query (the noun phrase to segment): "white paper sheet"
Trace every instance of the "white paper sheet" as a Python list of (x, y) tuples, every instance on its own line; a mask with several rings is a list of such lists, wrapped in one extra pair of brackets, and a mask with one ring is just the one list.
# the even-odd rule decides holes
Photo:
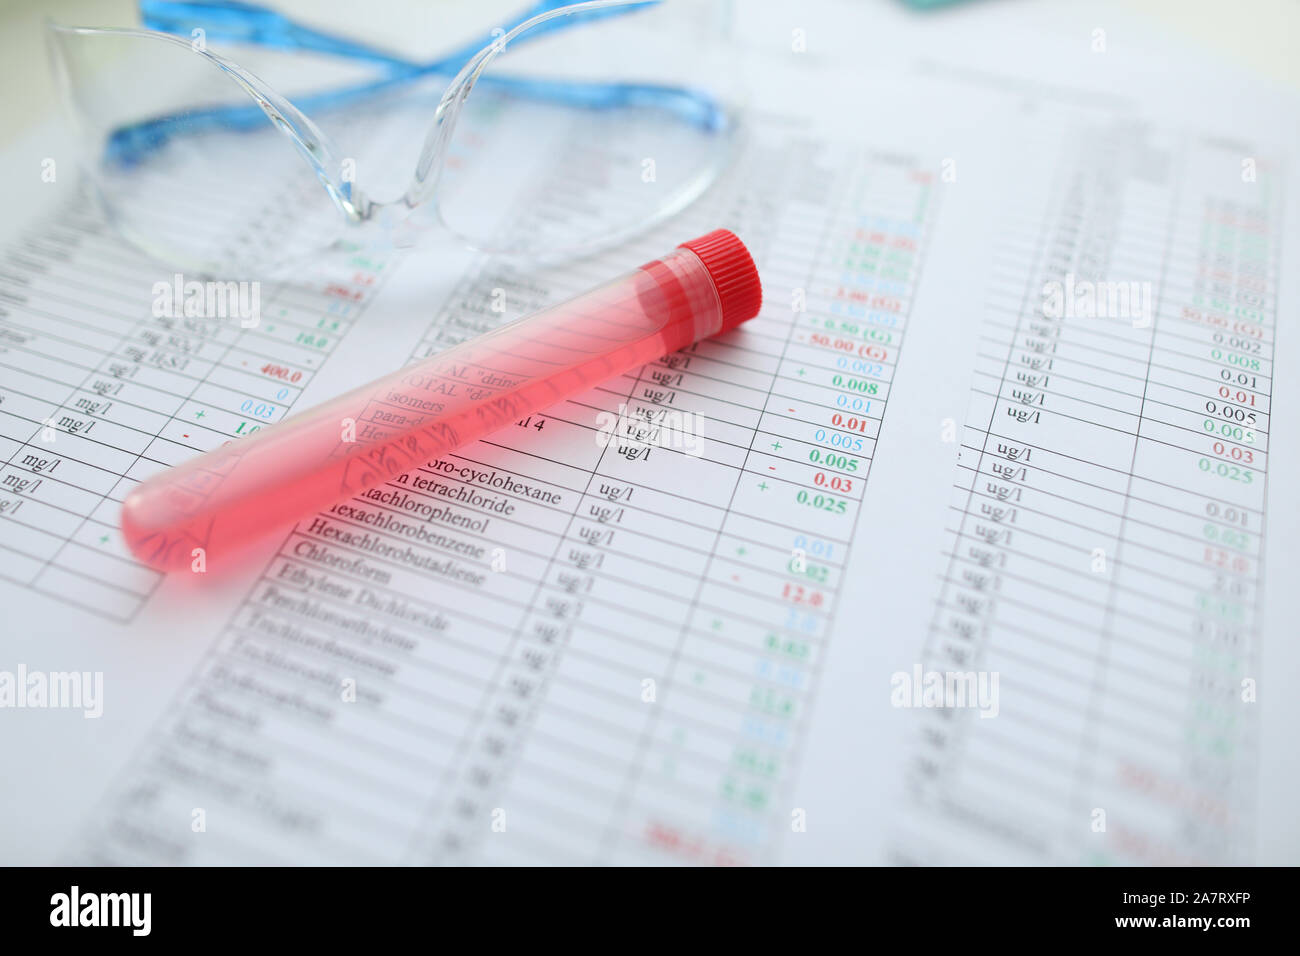
[[(769, 10), (748, 25), (758, 90), (750, 145), (727, 181), (676, 221), (631, 246), (560, 269), (529, 273), (444, 248), (404, 258), (341, 255), (263, 293), (265, 322), (257, 329), (164, 327), (146, 309), (154, 275), (83, 208), (45, 218), (4, 262), (0, 594), (10, 612), (0, 671), (102, 673), (101, 717), (28, 706), (0, 711), (3, 748), (13, 759), (0, 857), (13, 862), (614, 863), (1295, 861), (1295, 824), (1282, 812), (1295, 767), (1271, 736), (1287, 723), (1277, 677), (1295, 672), (1288, 580), (1294, 573), (1294, 406), (1271, 370), (1295, 331), (1282, 255), (1296, 237), (1287, 140), (1268, 125), (1290, 101), (1264, 96), (1233, 114), (1212, 98), (1181, 114), (1118, 49), (1093, 76), (1060, 76), (1050, 62), (1100, 66), (1080, 25), (1053, 18), (1047, 43), (1004, 9), (924, 21), (836, 6), (795, 24)], [(243, 407), (275, 404), (272, 418), (585, 288), (716, 226), (732, 227), (754, 250), (766, 292), (763, 313), (738, 332), (668, 358), (557, 407), (274, 540), (243, 572), (217, 581), (163, 580), (127, 561), (115, 536), (117, 505), (134, 480), (254, 423)], [(1125, 283), (1131, 314), (1044, 316), (1044, 284), (1059, 280), (1075, 307), (1081, 282)], [(899, 689), (917, 670), (975, 674), (976, 707), (939, 709)], [(379, 513), (429, 528), (405, 561), (372, 557)], [(623, 406), (651, 440), (601, 445), (597, 429)], [(875, 63), (860, 67), (841, 36), (867, 36)], [(453, 536), (482, 549), (473, 560), (446, 551)], [(794, 28), (812, 38), (807, 53), (784, 53)], [(1242, 702), (1240, 681), (1258, 673), (1257, 703)], [(965, 44), (976, 16), (989, 46)], [(336, 537), (350, 522), (361, 539), (348, 549)]]

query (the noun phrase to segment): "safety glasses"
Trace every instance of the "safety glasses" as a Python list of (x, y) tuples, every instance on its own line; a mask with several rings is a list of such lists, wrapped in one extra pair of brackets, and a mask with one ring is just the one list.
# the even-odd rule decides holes
[[(48, 26), (52, 60), (92, 179), (114, 226), (132, 243), (171, 265), (221, 275), (248, 273), (299, 260), (342, 239), (357, 245), (410, 246), (447, 230), (477, 250), (542, 260), (583, 254), (624, 240), (683, 209), (706, 190), (729, 161), (737, 142), (739, 92), (729, 38), (728, 5), (722, 0), (600, 0), (568, 4), (545, 0), (476, 40), (423, 63), (297, 23), (269, 9), (237, 2), (150, 0), (140, 5), (146, 30)], [(261, 52), (258, 74), (215, 52), (211, 45)]]

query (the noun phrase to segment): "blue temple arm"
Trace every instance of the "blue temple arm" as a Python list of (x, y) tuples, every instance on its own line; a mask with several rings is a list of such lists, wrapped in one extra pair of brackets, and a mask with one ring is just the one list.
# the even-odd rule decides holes
[[(453, 75), (476, 53), (505, 33), (538, 14), (569, 5), (573, 0), (542, 0), (512, 18), (506, 25), (429, 62), (418, 63), (371, 46), (332, 35), (296, 22), (274, 10), (237, 0), (141, 0), (141, 13), (146, 28), (188, 37), (196, 29), (204, 30), (206, 39), (322, 53), (378, 64), (389, 74), (378, 80), (300, 97), (294, 105), (309, 114), (356, 103), (430, 75)], [(479, 83), (539, 99), (593, 109), (649, 105), (667, 110), (702, 128), (715, 129), (725, 123), (725, 113), (716, 101), (699, 91), (655, 84), (596, 83), (495, 76), (481, 78)], [(252, 104), (208, 107), (180, 114), (162, 116), (117, 128), (107, 139), (105, 159), (118, 165), (134, 165), (178, 134), (226, 129), (243, 130), (260, 128), (266, 118), (260, 108)], [(603, 17), (620, 15), (657, 4), (662, 0), (645, 0), (641, 3), (582, 12), (544, 22), (515, 43)]]
[(416, 65), (386, 51), (319, 31), (294, 21), (272, 9), (236, 0), (141, 0), (139, 6), (142, 24), (147, 29), (190, 38), (195, 30), (202, 30), (205, 40), (259, 45), (274, 49), (310, 51), (379, 64), (398, 69), (409, 69)]
[[(206, 39), (264, 46), (275, 49), (320, 52), (385, 65), (400, 72), (441, 73), (458, 71), (469, 59), (498, 37), (539, 14), (575, 4), (579, 0), (540, 0), (491, 31), (429, 62), (418, 63), (377, 48), (318, 30), (295, 21), (272, 9), (239, 0), (140, 0), (142, 23), (146, 28), (175, 35), (191, 36), (194, 29), (204, 29)], [(622, 15), (658, 4), (663, 0), (644, 0), (624, 6), (584, 11), (545, 22), (515, 42), (521, 42), (558, 30), (594, 20)]]
[[(484, 76), (478, 81), (481, 87), (505, 89), (520, 96), (594, 110), (634, 107), (652, 107), (665, 110), (706, 131), (721, 131), (728, 121), (726, 110), (715, 100), (701, 91), (666, 85), (631, 83), (587, 83), (575, 81), (551, 81), (512, 76)], [(174, 135), (225, 130), (256, 130), (266, 126), (266, 116), (258, 105), (222, 106), (163, 116), (120, 127), (108, 135), (104, 160), (120, 167), (132, 167), (168, 142)], [(409, 82), (408, 76), (398, 76), (368, 84), (300, 98), (297, 105), (305, 114), (362, 101)]]

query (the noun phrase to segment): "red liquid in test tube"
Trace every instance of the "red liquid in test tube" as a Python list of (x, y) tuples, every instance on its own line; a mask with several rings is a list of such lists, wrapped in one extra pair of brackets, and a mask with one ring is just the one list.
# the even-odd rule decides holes
[(533, 413), (708, 336), (727, 331), (758, 314), (762, 291), (753, 261), (739, 238), (719, 229), (594, 290), (442, 352), (149, 479), (135, 488), (123, 503), (122, 526), (125, 539), (136, 558), (160, 570), (192, 569), (199, 548), (207, 569), (265, 535), (424, 464)]

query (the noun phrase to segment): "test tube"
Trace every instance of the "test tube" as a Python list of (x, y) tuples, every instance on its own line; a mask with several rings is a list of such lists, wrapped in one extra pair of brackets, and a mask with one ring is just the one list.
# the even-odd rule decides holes
[(533, 413), (699, 340), (729, 330), (758, 314), (762, 291), (754, 263), (742, 242), (727, 230), (716, 230), (593, 290), (407, 366), (387, 376), (152, 477), (131, 490), (122, 506), (122, 531), (135, 558), (159, 570), (210, 569), (274, 531), (426, 463)]

